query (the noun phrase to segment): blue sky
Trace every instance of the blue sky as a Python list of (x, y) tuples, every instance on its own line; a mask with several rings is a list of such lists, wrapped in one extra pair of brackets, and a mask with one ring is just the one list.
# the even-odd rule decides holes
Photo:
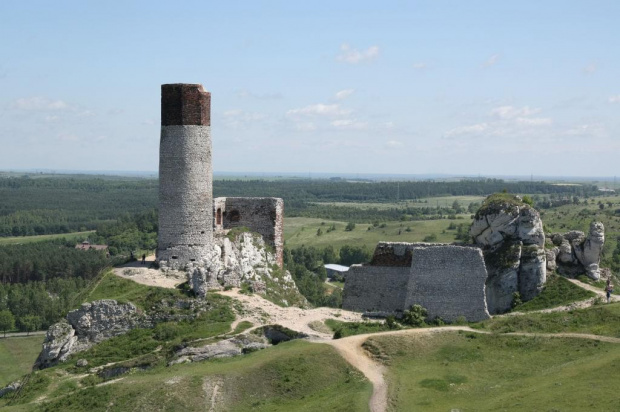
[(620, 1), (394, 1), (234, 2), (183, 1), (171, 2), (143, 1), (0, 1), (0, 169), (156, 170), (158, 162), (160, 84), (165, 83), (202, 83), (212, 94), (213, 165), (215, 171), (360, 173), (611, 176), (620, 174), (616, 166), (620, 147)]

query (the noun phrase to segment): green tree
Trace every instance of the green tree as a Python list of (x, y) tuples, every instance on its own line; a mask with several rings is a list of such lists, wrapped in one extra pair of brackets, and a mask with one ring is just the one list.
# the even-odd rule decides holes
[(18, 319), (19, 329), (22, 331), (26, 331), (28, 336), (30, 332), (38, 330), (41, 326), (42, 322), (40, 317), (35, 315), (27, 315)]
[(0, 328), (4, 333), (4, 337), (6, 337), (6, 332), (15, 328), (15, 318), (11, 312), (7, 310), (2, 310), (4, 311), (0, 311)]
[(350, 222), (346, 225), (345, 230), (346, 231), (352, 231), (354, 230), (356, 226), (355, 223), (351, 222)]

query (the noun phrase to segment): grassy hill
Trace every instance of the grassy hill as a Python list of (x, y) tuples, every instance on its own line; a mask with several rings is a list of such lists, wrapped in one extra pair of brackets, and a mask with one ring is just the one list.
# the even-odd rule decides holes
[(0, 338), (0, 388), (17, 379), (30, 371), (40, 351), (44, 336), (39, 335), (37, 336)]
[(586, 410), (609, 411), (618, 410), (620, 395), (617, 391), (618, 368), (620, 364), (620, 345), (580, 339), (484, 335), (472, 333), (438, 333), (424, 336), (397, 336), (372, 338), (364, 345), (379, 356), (388, 367), (389, 409), (395, 411), (439, 411), (462, 410), (493, 411), (580, 411)]

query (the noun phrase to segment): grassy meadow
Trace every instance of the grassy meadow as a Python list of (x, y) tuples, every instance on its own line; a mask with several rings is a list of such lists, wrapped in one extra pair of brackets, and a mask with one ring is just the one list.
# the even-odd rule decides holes
[(37, 336), (0, 338), (0, 389), (30, 371), (40, 351), (44, 336), (39, 335)]
[[(332, 221), (320, 219), (299, 217), (285, 218), (284, 233), (286, 245), (292, 248), (303, 245), (308, 246), (323, 247), (331, 245), (335, 248), (339, 248), (344, 245), (355, 246), (366, 246), (373, 251), (378, 241), (409, 242), (422, 242), (427, 236), (436, 235), (434, 242), (443, 242), (450, 243), (455, 241), (456, 230), (448, 230), (450, 223), (459, 224), (464, 223), (468, 225), (471, 223), (470, 214), (465, 215), (459, 215), (460, 219), (447, 219), (400, 222), (402, 221), (382, 222), (377, 228), (371, 224), (357, 224), (352, 231), (345, 231), (347, 222)], [(328, 233), (327, 230), (333, 224), (336, 229)], [(318, 237), (317, 230), (321, 229), (322, 234)]]
[(501, 411), (580, 411), (584, 410), (613, 411), (618, 410), (620, 395), (617, 391), (617, 371), (620, 366), (620, 345), (580, 339), (527, 337), (447, 332), (425, 335), (371, 337), (364, 346), (388, 367), (387, 380), (390, 411), (448, 411), (452, 410)]
[(0, 237), (0, 245), (17, 244), (21, 244), (60, 239), (64, 239), (68, 241), (75, 241), (81, 239), (87, 238), (90, 234), (96, 232), (93, 230), (89, 231), (75, 232), (70, 233), (54, 234), (31, 236), (4, 237)]

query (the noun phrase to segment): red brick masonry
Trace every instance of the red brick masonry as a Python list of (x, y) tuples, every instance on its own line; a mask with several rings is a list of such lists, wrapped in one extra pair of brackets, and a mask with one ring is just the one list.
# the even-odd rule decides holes
[(211, 94), (203, 89), (202, 85), (198, 84), (165, 84), (161, 86), (161, 126), (192, 125), (210, 126), (210, 114)]

